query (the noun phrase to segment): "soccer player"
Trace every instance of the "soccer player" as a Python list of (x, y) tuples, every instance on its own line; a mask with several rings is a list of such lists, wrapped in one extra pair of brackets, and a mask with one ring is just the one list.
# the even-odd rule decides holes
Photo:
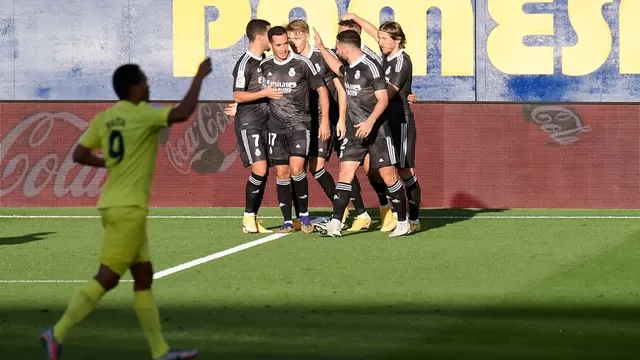
[(269, 161), (276, 167), (277, 196), (284, 220), (280, 232), (294, 232), (294, 228), (291, 213), (292, 201), (291, 178), (296, 192), (303, 232), (312, 234), (313, 228), (308, 211), (308, 181), (306, 177), (305, 163), (307, 159), (311, 142), (311, 116), (309, 102), (310, 88), (318, 93), (321, 110), (319, 129), (320, 141), (327, 142), (330, 136), (329, 109), (329, 96), (327, 88), (314, 65), (308, 58), (289, 51), (289, 39), (286, 29), (280, 25), (269, 29), (268, 35), (274, 55), (266, 58), (259, 64), (267, 85), (283, 91), (283, 97), (279, 99), (270, 99), (269, 104), (270, 111), (268, 123), (269, 133)]
[(344, 19), (350, 19), (356, 22), (368, 33), (377, 39), (383, 55), (383, 68), (385, 72), (385, 78), (388, 85), (389, 105), (387, 111), (394, 142), (399, 154), (399, 160), (396, 166), (405, 186), (406, 196), (409, 202), (409, 219), (412, 232), (418, 232), (420, 228), (419, 215), (421, 191), (414, 169), (415, 165), (416, 130), (414, 116), (408, 100), (412, 85), (412, 66), (411, 59), (404, 49), (406, 37), (400, 24), (396, 22), (384, 22), (378, 30), (370, 23), (354, 14), (347, 14)]
[(388, 102), (387, 85), (383, 76), (381, 66), (367, 57), (361, 49), (361, 39), (359, 34), (351, 29), (338, 34), (336, 47), (338, 56), (349, 64), (344, 65), (338, 60), (332, 57), (322, 43), (319, 34), (315, 31), (316, 46), (321, 50), (323, 57), (332, 70), (337, 74), (344, 77), (344, 84), (347, 95), (348, 124), (344, 121), (340, 122), (337, 129), (338, 135), (343, 139), (341, 145), (339, 182), (336, 186), (333, 219), (323, 226), (328, 236), (341, 236), (341, 217), (349, 201), (351, 190), (351, 180), (368, 153), (371, 160), (371, 168), (378, 171), (387, 186), (392, 205), (398, 216), (398, 223), (394, 231), (389, 236), (394, 237), (410, 234), (410, 228), (407, 220), (406, 197), (395, 170), (396, 155), (385, 113)]
[[(71, 329), (91, 313), (105, 294), (117, 286), (122, 275), (129, 269), (134, 279), (134, 308), (155, 360), (193, 359), (198, 354), (197, 350), (171, 350), (162, 335), (158, 309), (151, 290), (153, 273), (146, 230), (147, 213), (153, 175), (155, 170), (159, 131), (173, 124), (186, 121), (193, 113), (196, 107), (203, 79), (211, 72), (211, 62), (209, 58), (201, 64), (185, 97), (177, 107), (155, 108), (149, 105), (149, 89), (146, 76), (137, 65), (129, 64), (119, 67), (113, 74), (113, 85), (119, 101), (111, 108), (96, 115), (80, 139), (73, 156), (74, 161), (83, 165), (108, 168), (108, 179), (98, 203), (104, 229), (104, 235), (100, 267), (94, 278), (86, 283), (71, 300), (66, 310), (54, 327), (41, 332), (41, 339), (49, 360), (60, 360), (63, 342)], [(93, 155), (92, 150), (102, 149), (104, 157)]]
[[(328, 68), (319, 50), (309, 44), (310, 32), (308, 24), (303, 20), (294, 20), (286, 26), (291, 47), (295, 53), (306, 57), (313, 63), (329, 92), (330, 108), (329, 118), (331, 127), (330, 131), (331, 135), (327, 141), (320, 141), (319, 123), (322, 113), (316, 92), (310, 92), (310, 106), (312, 117), (311, 143), (309, 157), (309, 168), (331, 202), (335, 194), (335, 180), (325, 167), (325, 163), (330, 159), (335, 145), (339, 145), (336, 138), (334, 139), (335, 128), (340, 118), (346, 118), (346, 95), (340, 78)], [(354, 177), (353, 189), (351, 197), (357, 216), (349, 231), (358, 231), (368, 228), (372, 221), (364, 205), (359, 184)], [(346, 210), (342, 220), (344, 224), (348, 214), (348, 210)], [(334, 52), (330, 53), (337, 58)], [(314, 220), (313, 222), (323, 222)]]
[(240, 57), (233, 70), (234, 83), (233, 88), (234, 99), (238, 105), (235, 110), (235, 128), (238, 147), (244, 167), (251, 167), (251, 173), (246, 185), (246, 199), (243, 220), (243, 233), (271, 233), (272, 231), (265, 229), (257, 219), (257, 214), (262, 202), (268, 175), (268, 162), (267, 153), (268, 131), (267, 122), (269, 115), (269, 99), (280, 99), (283, 95), (282, 90), (276, 89), (272, 86), (266, 87), (264, 77), (259, 66), (264, 57), (264, 51), (270, 50), (270, 43), (267, 34), (270, 28), (270, 23), (259, 18), (249, 21), (246, 27), (246, 35), (250, 42), (247, 52)]

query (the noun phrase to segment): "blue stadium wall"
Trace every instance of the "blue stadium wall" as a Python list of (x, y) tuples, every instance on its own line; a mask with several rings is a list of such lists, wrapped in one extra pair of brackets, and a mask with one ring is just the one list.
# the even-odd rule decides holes
[[(231, 71), (237, 57), (245, 51), (247, 40), (243, 33), (247, 20), (257, 17), (265, 18), (275, 24), (283, 24), (290, 19), (305, 18), (319, 30), (327, 43), (333, 43), (339, 17), (348, 11), (357, 13), (375, 23), (394, 18), (405, 27), (409, 42), (407, 49), (414, 61), (414, 91), (421, 100), (437, 101), (634, 102), (640, 98), (640, 0), (549, 0), (533, 2), (517, 0), (165, 0), (0, 0), (0, 100), (113, 100), (114, 96), (110, 84), (110, 76), (115, 67), (126, 62), (139, 63), (149, 75), (153, 99), (174, 100), (182, 97), (200, 60), (206, 55), (214, 58), (214, 72), (205, 85), (202, 100), (231, 100)], [(366, 39), (369, 45), (374, 46), (373, 39)]]

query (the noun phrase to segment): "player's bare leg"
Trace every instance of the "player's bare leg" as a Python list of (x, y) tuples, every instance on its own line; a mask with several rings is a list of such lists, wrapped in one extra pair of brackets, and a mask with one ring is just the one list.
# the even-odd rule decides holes
[(379, 171), (371, 169), (370, 158), (368, 153), (364, 161), (363, 167), (371, 185), (379, 199), (380, 207), (380, 213), (381, 231), (386, 232), (393, 231), (397, 224), (397, 214), (393, 214), (391, 203), (390, 205), (387, 186), (380, 175)]
[(403, 188), (402, 182), (398, 179), (395, 166), (387, 166), (379, 169), (379, 173), (387, 187), (391, 204), (395, 213), (397, 214), (397, 225), (394, 231), (388, 236), (393, 237), (406, 235), (411, 232), (409, 223), (407, 217), (407, 203), (405, 192)]
[(148, 262), (141, 262), (133, 265), (130, 269), (134, 282), (134, 305), (137, 316), (149, 344), (154, 359), (165, 360), (183, 360), (192, 359), (196, 357), (198, 353), (197, 349), (185, 350), (178, 350), (170, 349), (162, 335), (159, 314), (157, 306), (151, 290), (153, 279), (152, 263)]
[(308, 190), (308, 180), (306, 174), (306, 160), (304, 157), (292, 156), (289, 158), (291, 175), (293, 181), (293, 185), (295, 189), (296, 197), (295, 201), (297, 201), (299, 208), (299, 216), (301, 223), (301, 228), (304, 233), (309, 234), (313, 232), (313, 228), (308, 210), (309, 197)]
[(243, 233), (272, 233), (272, 231), (265, 229), (257, 219), (257, 214), (263, 200), (268, 173), (268, 166), (267, 161), (259, 161), (251, 164), (251, 173), (246, 185), (246, 197), (245, 210), (243, 218)]
[(101, 298), (109, 291), (116, 287), (121, 277), (106, 266), (101, 264), (97, 273), (92, 280), (88, 281), (72, 299), (63, 315), (53, 328), (46, 329), (41, 334), (41, 341), (45, 349), (48, 360), (59, 360), (62, 352), (62, 344), (65, 338), (72, 328), (86, 318), (97, 306)]
[(412, 234), (420, 231), (420, 225), (419, 216), (421, 197), (421, 189), (413, 168), (408, 168), (404, 169), (398, 169), (398, 173), (404, 184), (406, 195), (409, 205), (409, 220)]
[(291, 210), (292, 212), (292, 196), (291, 175), (290, 166), (288, 165), (276, 165), (276, 174), (277, 196), (279, 204), (283, 217), (284, 222), (279, 231), (282, 233), (295, 231), (293, 224)]

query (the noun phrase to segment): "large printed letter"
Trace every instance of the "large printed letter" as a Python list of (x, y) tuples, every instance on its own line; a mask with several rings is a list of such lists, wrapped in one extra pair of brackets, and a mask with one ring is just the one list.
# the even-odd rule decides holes
[[(535, 47), (525, 46), (523, 40), (526, 35), (554, 35), (554, 20), (552, 14), (526, 14), (523, 10), (523, 5), (533, 1), (527, 0), (489, 0), (488, 5), (489, 14), (498, 24), (490, 33), (487, 40), (487, 51), (489, 60), (499, 70), (507, 74), (515, 75), (554, 74), (554, 47)], [(555, 0), (538, 0), (534, 2), (551, 3)]]
[(298, 7), (304, 9), (307, 15), (307, 21), (311, 29), (310, 43), (313, 44), (313, 26), (317, 29), (321, 36), (327, 47), (333, 47), (336, 37), (339, 18), (338, 17), (338, 9), (334, 0), (317, 0), (313, 1), (303, 0), (260, 0), (257, 13), (257, 17), (270, 21), (273, 26), (285, 24), (289, 22), (289, 14), (291, 10)]
[(620, 56), (619, 65), (621, 74), (640, 74), (640, 1), (636, 0), (622, 0), (620, 7), (619, 34), (620, 44)]
[(205, 7), (217, 7), (219, 14), (217, 21), (208, 23), (209, 49), (219, 49), (228, 47), (240, 40), (245, 33), (246, 24), (251, 18), (251, 9), (249, 0), (230, 1), (226, 0), (173, 0), (173, 73), (175, 77), (192, 77), (196, 72), (199, 64), (205, 57)]
[(571, 0), (568, 4), (568, 13), (571, 24), (576, 32), (578, 39), (577, 45), (562, 48), (562, 68), (563, 74), (571, 76), (581, 76), (589, 74), (600, 68), (606, 61), (611, 51), (612, 41), (610, 29), (602, 14), (602, 6), (606, 3), (610, 3), (614, 0)]
[[(395, 20), (402, 25), (407, 37), (407, 51), (412, 57), (414, 76), (427, 76), (427, 17), (426, 12), (432, 7), (438, 7), (442, 14), (441, 40), (442, 48), (442, 76), (473, 76), (475, 59), (474, 28), (474, 15), (471, 0), (417, 0), (392, 2), (388, 0), (351, 0), (349, 7), (349, 12), (355, 13), (375, 25), (379, 25), (380, 10), (385, 7), (392, 7), (395, 13)], [(365, 43), (374, 49), (378, 48), (376, 40), (370, 40), (370, 37), (364, 36)]]

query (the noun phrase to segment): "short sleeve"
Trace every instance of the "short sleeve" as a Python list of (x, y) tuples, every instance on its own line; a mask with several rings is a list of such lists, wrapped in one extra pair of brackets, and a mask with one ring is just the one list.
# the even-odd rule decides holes
[(99, 125), (101, 114), (99, 114), (90, 122), (88, 127), (84, 134), (80, 138), (78, 142), (81, 145), (86, 148), (95, 150), (101, 147), (101, 143), (99, 133)]
[(234, 68), (233, 73), (233, 83), (234, 81), (233, 91), (246, 91), (248, 87), (248, 81), (250, 77), (250, 65), (247, 57), (245, 56), (238, 62)]
[(173, 108), (174, 107), (168, 106), (161, 106), (148, 104), (144, 103), (144, 106), (142, 103), (139, 105), (143, 106), (144, 112), (146, 117), (150, 119), (153, 128), (163, 128), (168, 127), (168, 119), (169, 115)]
[(412, 66), (410, 62), (401, 54), (397, 59), (395, 67), (392, 71), (389, 79), (389, 83), (400, 89), (412, 75)]

